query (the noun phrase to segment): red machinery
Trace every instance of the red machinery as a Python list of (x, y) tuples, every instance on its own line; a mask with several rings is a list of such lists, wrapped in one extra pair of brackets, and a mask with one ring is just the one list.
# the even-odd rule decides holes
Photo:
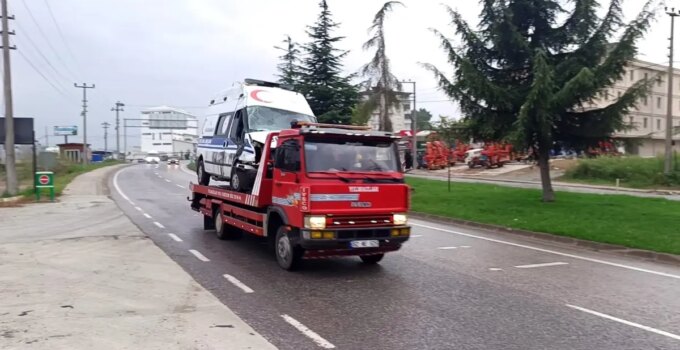
[(464, 164), (466, 157), (467, 153), (466, 152), (471, 149), (469, 144), (465, 144), (460, 142), (461, 141), (456, 141), (456, 147), (451, 149), (451, 156), (453, 160), (454, 164), (456, 162), (463, 162)]
[(512, 146), (508, 144), (491, 143), (487, 143), (481, 153), (479, 157), (472, 157), (468, 162), (468, 167), (473, 168), (476, 166), (481, 166), (486, 168), (501, 167), (506, 163), (511, 161)]
[(589, 147), (586, 152), (587, 156), (592, 157), (596, 157), (605, 155), (606, 156), (619, 156), (620, 154), (612, 140), (608, 140), (598, 142), (598, 147)]

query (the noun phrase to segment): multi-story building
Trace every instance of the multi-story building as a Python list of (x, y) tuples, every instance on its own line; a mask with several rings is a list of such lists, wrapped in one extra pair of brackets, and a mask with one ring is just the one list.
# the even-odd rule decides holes
[(144, 153), (151, 151), (155, 151), (161, 154), (166, 154), (183, 153), (187, 151), (186, 143), (195, 143), (198, 135), (198, 118), (185, 111), (166, 106), (162, 106), (147, 109), (142, 112), (140, 151)]
[[(392, 131), (396, 132), (404, 130), (411, 130), (411, 123), (410, 114), (412, 113), (411, 108), (411, 93), (401, 92), (396, 92), (400, 102), (398, 107), (393, 106), (389, 108), (389, 114), (392, 125)], [(378, 107), (372, 114), (367, 124), (375, 130), (379, 130), (379, 116), (380, 110)], [(368, 92), (361, 93), (361, 95), (364, 100), (368, 98)]]
[[(641, 79), (653, 79), (653, 85), (647, 96), (639, 101), (623, 120), (633, 127), (629, 130), (616, 132), (613, 138), (624, 141), (626, 153), (649, 157), (663, 154), (665, 150), (666, 122), (668, 95), (668, 68), (669, 67), (639, 60), (632, 60), (627, 65), (625, 73), (622, 79), (606, 90), (592, 103), (590, 107), (604, 107), (615, 102), (626, 90)], [(672, 100), (673, 126), (680, 128), (680, 69), (674, 70), (673, 82), (674, 86)], [(673, 136), (675, 141), (674, 150), (680, 152), (680, 133)]]

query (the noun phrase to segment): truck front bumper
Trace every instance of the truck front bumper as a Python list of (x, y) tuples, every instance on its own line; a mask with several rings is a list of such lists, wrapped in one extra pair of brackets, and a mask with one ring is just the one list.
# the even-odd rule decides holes
[[(410, 235), (410, 226), (397, 226), (395, 227), (363, 228), (337, 229), (311, 230), (304, 229), (300, 232), (300, 236), (293, 243), (305, 249), (305, 253), (304, 258), (324, 258), (338, 256), (344, 256), (367, 255), (381, 254), (400, 249), (402, 244), (408, 240)], [(366, 240), (377, 241), (378, 247), (352, 248), (351, 241), (364, 241)], [(314, 231), (321, 231), (322, 234), (332, 232), (335, 238), (331, 239), (317, 239), (311, 238)], [(394, 230), (398, 230), (401, 235), (395, 236), (392, 234)]]

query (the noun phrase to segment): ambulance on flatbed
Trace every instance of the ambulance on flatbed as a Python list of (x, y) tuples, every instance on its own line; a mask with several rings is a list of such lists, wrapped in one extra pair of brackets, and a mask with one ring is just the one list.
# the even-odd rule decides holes
[(293, 122), (291, 128), (269, 133), (264, 141), (252, 190), (246, 193), (235, 191), (229, 187), (191, 184), (191, 208), (203, 214), (205, 230), (215, 230), (219, 239), (235, 239), (245, 233), (267, 238), (274, 250), (278, 264), (286, 270), (294, 269), (302, 259), (310, 259), (349, 256), (359, 256), (363, 262), (371, 264), (379, 262), (385, 253), (398, 250), (409, 237), (410, 231), (407, 221), (410, 189), (404, 182), (397, 146), (399, 136), (384, 132), (370, 131), (360, 127)]

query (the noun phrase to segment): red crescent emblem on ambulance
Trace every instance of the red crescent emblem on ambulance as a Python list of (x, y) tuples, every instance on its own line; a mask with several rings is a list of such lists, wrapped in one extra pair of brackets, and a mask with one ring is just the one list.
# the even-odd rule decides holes
[(254, 90), (250, 93), (250, 97), (257, 101), (265, 103), (271, 103), (271, 101), (264, 100), (258, 96), (258, 94), (264, 92), (264, 90), (261, 90), (257, 89), (259, 90)]

